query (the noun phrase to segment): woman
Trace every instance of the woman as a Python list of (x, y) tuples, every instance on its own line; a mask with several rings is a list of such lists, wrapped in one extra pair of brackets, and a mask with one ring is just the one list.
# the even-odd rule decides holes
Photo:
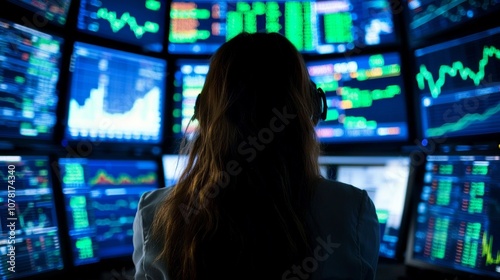
[(320, 99), (311, 84), (302, 56), (286, 38), (278, 34), (251, 34), (243, 33), (223, 44), (212, 58), (207, 78), (196, 105), (194, 118), (200, 123), (194, 137), (187, 144), (188, 164), (175, 187), (157, 190), (144, 194), (140, 201), (134, 225), (134, 261), (136, 268), (136, 279), (368, 279), (374, 279), (378, 257), (379, 243), (379, 229), (374, 207), (366, 192), (351, 186), (321, 178), (318, 165), (319, 147), (314, 128), (319, 118), (318, 103)]

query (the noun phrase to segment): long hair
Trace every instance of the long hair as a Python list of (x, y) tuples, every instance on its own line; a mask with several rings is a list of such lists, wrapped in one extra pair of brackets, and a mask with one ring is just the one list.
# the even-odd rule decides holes
[(242, 33), (222, 45), (213, 56), (195, 115), (199, 125), (192, 139), (186, 142), (185, 152), (189, 155), (187, 166), (176, 185), (163, 203), (158, 207), (153, 224), (153, 235), (164, 245), (157, 259), (165, 264), (172, 279), (278, 279), (292, 264), (299, 264), (310, 252), (310, 235), (305, 221), (315, 181), (320, 177), (317, 159), (320, 149), (315, 133), (312, 119), (314, 99), (310, 86), (310, 78), (301, 55), (285, 37), (276, 33)]

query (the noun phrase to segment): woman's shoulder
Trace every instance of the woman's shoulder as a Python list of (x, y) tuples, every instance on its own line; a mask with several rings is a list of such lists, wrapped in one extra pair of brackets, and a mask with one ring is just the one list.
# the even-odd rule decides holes
[(163, 188), (145, 192), (141, 197), (138, 207), (139, 210), (150, 210), (148, 209), (154, 210), (159, 203), (165, 200), (166, 196), (169, 194), (172, 189), (171, 187), (167, 188)]
[(366, 191), (360, 189), (354, 186), (344, 183), (327, 179), (322, 178), (319, 182), (315, 187), (314, 192), (315, 194), (313, 199), (326, 202), (331, 205), (333, 201), (341, 204), (353, 205), (358, 204), (356, 202), (360, 202), (365, 199)]
[[(366, 215), (368, 211), (373, 213), (368, 213), (374, 215), (374, 211), (373, 204), (366, 191), (351, 185), (335, 181), (324, 179), (322, 179), (315, 187), (311, 203), (311, 213), (317, 222), (327, 227), (339, 226), (341, 224), (356, 224), (361, 215)], [(331, 221), (337, 221), (334, 223)]]

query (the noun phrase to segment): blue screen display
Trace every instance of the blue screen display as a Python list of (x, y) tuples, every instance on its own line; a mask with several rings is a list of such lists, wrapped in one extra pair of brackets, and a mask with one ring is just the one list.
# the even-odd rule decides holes
[(60, 173), (65, 201), (67, 220), (73, 252), (73, 265), (80, 265), (99, 262), (98, 260), (129, 256), (133, 253), (133, 223), (140, 197), (145, 192), (159, 188), (157, 175), (158, 169), (156, 162), (145, 160), (105, 160), (60, 158), (59, 163)]
[(454, 27), (458, 27), (474, 19), (476, 19), (500, 10), (500, 0), (485, 0), (471, 1), (455, 0), (451, 1), (447, 0), (408, 0), (407, 3), (407, 15), (409, 31), (412, 38), (419, 38), (428, 36), (447, 31)]
[(0, 217), (2, 221), (0, 229), (0, 279), (18, 279), (63, 269), (63, 262), (56, 210), (48, 156), (0, 156), (0, 178), (4, 184), (0, 192)]
[(191, 120), (193, 116), (196, 99), (201, 92), (204, 85), (209, 66), (209, 62), (204, 60), (181, 60), (177, 60), (174, 81), (174, 108), (172, 117), (174, 121), (172, 129), (173, 135), (177, 138), (184, 136), (189, 137), (191, 135), (198, 125), (197, 120)]
[(476, 34), (420, 49), (415, 51), (417, 69), (414, 82), (418, 87), (423, 134), (427, 138), (440, 137), (456, 137), (491, 134), (500, 132), (500, 74), (500, 27)]
[(169, 53), (193, 53), (208, 54), (212, 53), (222, 44), (241, 32), (277, 32), (288, 38), (301, 52), (314, 54), (341, 53), (352, 51), (367, 46), (393, 43), (396, 41), (390, 1), (381, 0), (367, 1), (355, 0), (321, 1), (200, 1), (173, 1), (171, 5), (170, 18)]
[(26, 24), (29, 22), (34, 22), (36, 21), (42, 24), (46, 23), (35, 16), (42, 15), (44, 19), (58, 24), (63, 25), (66, 23), (68, 11), (71, 4), (71, 0), (7, 0), (15, 4), (23, 7), (36, 13), (36, 14), (32, 21), (29, 17), (23, 17), (23, 23)]
[(122, 42), (140, 46), (146, 51), (162, 52), (165, 29), (164, 31), (166, 8), (166, 0), (121, 1), (117, 0), (81, 0), (80, 5), (80, 10), (78, 18), (78, 29), (90, 34)]
[(500, 272), (500, 156), (496, 155), (487, 156), (483, 155), (433, 155), (427, 157), (424, 179), (418, 202), (414, 229), (409, 233), (414, 241), (410, 253), (412, 263), (416, 261), (433, 266), (466, 272), (472, 274), (499, 278)]
[(56, 113), (58, 98), (56, 87), (59, 79), (62, 42), (60, 38), (0, 19), (0, 138), (49, 139), (53, 137), (54, 127), (56, 123)]
[(66, 138), (70, 140), (85, 139), (114, 142), (160, 143), (162, 135), (162, 118), (166, 70), (166, 62), (160, 59), (134, 54), (77, 42), (75, 46), (70, 70), (72, 74)]
[(323, 177), (349, 184), (361, 189), (366, 190), (369, 196), (375, 205), (380, 227), (380, 247), (379, 256), (387, 258), (397, 258), (398, 246), (407, 240), (400, 238), (400, 232), (403, 215), (405, 208), (405, 203), (409, 184), (410, 168), (410, 159), (407, 157), (388, 156), (384, 157), (366, 156), (322, 156), (319, 158), (320, 168)]
[(400, 57), (398, 53), (379, 54), (356, 56), (325, 60), (311, 61), (307, 63), (308, 70), (313, 82), (325, 91), (328, 107), (327, 119), (319, 123), (316, 128), (317, 135), (320, 141), (326, 143), (345, 143), (383, 141), (405, 141), (408, 137), (407, 113)]

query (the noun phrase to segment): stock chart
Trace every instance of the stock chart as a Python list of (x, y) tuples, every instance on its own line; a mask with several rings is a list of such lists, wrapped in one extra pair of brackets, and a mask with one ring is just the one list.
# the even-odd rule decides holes
[(419, 38), (445, 31), (457, 26), (459, 26), (471, 20), (499, 10), (500, 8), (500, 0), (477, 0), (473, 1), (457, 0), (409, 0), (407, 3), (408, 8), (407, 10), (410, 34), (414, 38)]
[[(12, 279), (32, 276), (38, 273), (59, 270), (63, 270), (63, 263), (57, 218), (48, 157), (40, 156), (0, 156), (0, 164), (1, 168), (0, 177), (5, 184), (5, 188), (0, 189), (0, 261), (0, 279)], [(9, 246), (15, 246), (15, 272), (9, 271), (10, 265)], [(15, 223), (15, 229), (12, 233), (11, 221)], [(7, 188), (7, 182), (12, 181), (11, 188)], [(11, 169), (15, 172), (7, 172)], [(9, 195), (14, 192), (15, 196)], [(11, 236), (16, 237), (11, 240)], [(8, 179), (10, 174), (12, 178)]]
[(379, 0), (370, 1), (352, 0), (329, 1), (220, 1), (200, 0), (202, 1), (173, 1), (171, 5), (170, 18), (169, 53), (212, 53), (223, 43), (242, 32), (254, 33), (259, 32), (276, 32), (285, 36), (296, 46), (299, 51), (306, 53), (334, 53), (347, 52), (353, 50), (357, 47), (393, 43), (396, 39), (393, 23), (391, 7), (389, 1)]
[(500, 27), (458, 39), (416, 50), (415, 54), (418, 68), (415, 79), (420, 95), (420, 103), (423, 133), (425, 137), (456, 137), (496, 133), (500, 132), (498, 125), (500, 119)]
[(68, 11), (71, 4), (71, 0), (7, 0), (10, 2), (14, 3), (30, 10), (36, 13), (36, 15), (42, 15), (45, 19), (63, 26), (66, 23)]
[(69, 140), (80, 139), (93, 139), (101, 141), (158, 143), (161, 139), (162, 117), (166, 69), (166, 62), (163, 60), (77, 42), (72, 60), (71, 69), (72, 75), (68, 118), (66, 136)]
[(204, 85), (209, 66), (209, 61), (199, 60), (178, 60), (177, 62), (174, 83), (175, 90), (173, 98), (174, 100), (174, 108), (172, 115), (174, 121), (173, 124), (172, 131), (175, 137), (179, 138), (183, 136), (189, 137), (197, 126), (197, 120), (191, 120), (194, 114), (194, 109), (197, 96), (200, 94)]
[(312, 80), (325, 91), (328, 107), (327, 119), (318, 124), (316, 131), (320, 141), (332, 143), (378, 141), (389, 141), (406, 140), (408, 136), (408, 131), (406, 109), (406, 100), (404, 94), (403, 79), (401, 73), (401, 64), (399, 54), (395, 53), (384, 53), (323, 60), (312, 61), (307, 63), (308, 70)]
[(135, 45), (141, 46), (144, 50), (149, 51), (161, 52), (163, 48), (165, 18), (166, 12), (166, 0), (148, 0), (132, 1), (102, 0), (98, 1), (92, 0), (82, 0), (80, 4), (80, 9), (78, 17), (78, 28), (83, 31), (95, 35)]
[(500, 176), (500, 156), (470, 155), (451, 155), (447, 156), (436, 155), (428, 157), (424, 182), (418, 205), (418, 215), (414, 234), (413, 258), (433, 265), (456, 269), (476, 274), (493, 277), (500, 277)]
[(132, 241), (133, 231), (132, 227), (139, 200), (143, 193), (158, 188), (157, 165), (154, 161), (114, 160), (97, 160), (61, 158), (59, 162), (67, 215), (69, 231), (73, 252), (73, 265), (80, 265), (99, 262), (99, 260), (126, 256), (131, 255), (133, 250)]
[(59, 68), (61, 56), (62, 39), (8, 21), (0, 20), (0, 113), (0, 136), (8, 138), (45, 139), (51, 139), (56, 121), (56, 112), (58, 97), (56, 88), (59, 77)]

